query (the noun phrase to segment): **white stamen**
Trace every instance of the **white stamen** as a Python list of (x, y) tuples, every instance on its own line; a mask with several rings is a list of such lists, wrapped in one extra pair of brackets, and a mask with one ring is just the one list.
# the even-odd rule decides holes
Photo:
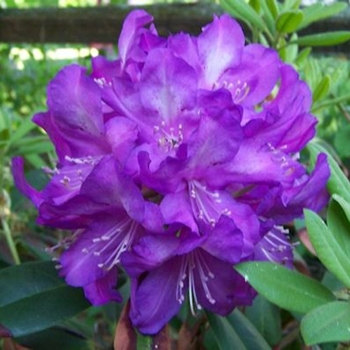
[(175, 127), (173, 126), (168, 127), (170, 128), (166, 128), (166, 123), (163, 119), (160, 126), (156, 124), (153, 128), (153, 131), (157, 139), (158, 146), (165, 152), (168, 152), (179, 147), (183, 140), (183, 133), (182, 131), (183, 127), (181, 123), (177, 127), (177, 132)]
[[(202, 220), (214, 228), (220, 215), (222, 211), (221, 207), (217, 207), (217, 204), (221, 203), (220, 193), (216, 191), (210, 191), (203, 185), (199, 182), (195, 180), (189, 181), (188, 186), (190, 201), (193, 212), (197, 219)], [(227, 216), (230, 210), (224, 209)]]
[[(191, 313), (195, 316), (196, 314), (196, 310), (201, 310), (202, 308), (199, 302), (197, 293), (198, 288), (202, 288), (207, 299), (211, 304), (215, 304), (216, 302), (211, 293), (209, 287), (208, 283), (210, 280), (215, 278), (215, 276), (211, 271), (208, 266), (204, 258), (199, 251), (194, 251), (184, 256), (181, 262), (180, 274), (179, 275), (176, 292), (176, 297), (179, 303), (181, 303), (185, 300), (183, 291), (184, 285), (184, 281), (187, 277), (188, 285), (188, 294)], [(199, 284), (196, 285), (195, 281), (199, 281)]]
[(127, 216), (123, 221), (120, 222), (102, 235), (98, 237), (92, 239), (92, 246), (83, 248), (83, 251), (89, 252), (91, 251), (94, 256), (104, 258), (103, 262), (98, 263), (98, 268), (106, 268), (104, 269), (109, 270), (114, 266), (120, 262), (120, 258), (122, 253), (129, 249), (135, 236), (139, 224)]

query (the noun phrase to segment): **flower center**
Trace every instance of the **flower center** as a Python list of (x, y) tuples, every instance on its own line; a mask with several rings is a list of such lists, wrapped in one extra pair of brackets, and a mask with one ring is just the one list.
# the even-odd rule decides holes
[(65, 166), (60, 169), (56, 169), (50, 172), (56, 176), (58, 181), (68, 190), (75, 190), (79, 189), (82, 183), (90, 173), (93, 167), (100, 158), (101, 157), (90, 157), (92, 156), (77, 158), (72, 158), (66, 155), (65, 160), (72, 164), (69, 166)]
[(211, 271), (205, 260), (198, 250), (194, 250), (182, 258), (180, 271), (176, 291), (176, 298), (180, 304), (185, 300), (184, 289), (186, 278), (188, 283), (188, 294), (191, 312), (195, 317), (197, 311), (203, 309), (198, 300), (198, 289), (202, 289), (206, 298), (211, 304), (215, 304), (216, 302), (211, 293), (208, 284), (209, 280), (215, 278), (215, 276)]
[(179, 147), (183, 140), (183, 128), (182, 124), (178, 124), (177, 128), (172, 127), (168, 128), (167, 129), (165, 121), (163, 120), (160, 125), (155, 125), (153, 129), (153, 132), (157, 140), (158, 145), (164, 152), (168, 152)]
[(229, 90), (232, 96), (233, 102), (236, 104), (238, 104), (244, 100), (247, 96), (249, 94), (250, 88), (247, 82), (243, 82), (240, 80), (235, 81), (237, 82), (229, 82), (225, 80), (224, 81), (218, 82), (214, 84), (214, 88), (216, 88), (220, 87)]

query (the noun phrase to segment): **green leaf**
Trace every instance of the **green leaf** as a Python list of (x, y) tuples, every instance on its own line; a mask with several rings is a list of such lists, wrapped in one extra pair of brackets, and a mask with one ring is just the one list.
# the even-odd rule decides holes
[(31, 154), (27, 154), (25, 155), (25, 159), (36, 169), (40, 169), (48, 165), (47, 164), (38, 154), (37, 154), (33, 153)]
[(304, 18), (298, 29), (299, 30), (306, 27), (312, 23), (326, 18), (331, 17), (344, 10), (347, 8), (347, 3), (335, 2), (334, 3), (326, 6), (323, 5), (318, 3), (310, 6), (305, 7), (303, 10), (304, 14)]
[(337, 104), (350, 101), (350, 94), (345, 94), (338, 97), (326, 100), (316, 104), (312, 107), (312, 112), (315, 113), (315, 111), (319, 110), (326, 107), (333, 106)]
[(306, 226), (307, 228), (310, 240), (314, 248), (317, 253), (318, 257), (327, 268), (331, 272), (348, 287), (350, 287), (350, 257), (348, 257), (343, 249), (339, 244), (330, 230), (319, 216), (315, 213), (309, 210), (304, 210)]
[(0, 270), (0, 323), (10, 331), (14, 337), (24, 336), (51, 327), (64, 319), (68, 318), (87, 308), (90, 304), (87, 302), (81, 289), (68, 287), (62, 279), (58, 277), (57, 271), (52, 262), (34, 262), (10, 267)]
[(350, 185), (349, 181), (337, 163), (327, 150), (318, 143), (312, 142), (307, 147), (310, 153), (311, 160), (314, 164), (318, 154), (322, 152), (327, 154), (328, 158), (328, 162), (330, 166), (331, 170), (331, 175), (328, 181), (327, 186), (328, 189), (331, 194), (337, 194), (344, 198), (344, 200), (350, 202)]
[(205, 349), (216, 350), (220, 350), (220, 349), (216, 341), (216, 339), (213, 331), (210, 327), (205, 331), (204, 335), (203, 344)]
[(254, 27), (260, 30), (264, 31), (266, 30), (266, 26), (264, 22), (260, 17), (254, 10), (253, 8), (248, 5), (245, 1), (237, 0), (221, 0), (220, 2), (224, 9), (234, 16), (243, 21), (250, 27)]
[(295, 60), (295, 64), (299, 67), (303, 66), (308, 58), (310, 54), (312, 49), (309, 47), (307, 47), (300, 51), (298, 55)]
[(20, 125), (11, 136), (10, 138), (10, 142), (13, 143), (21, 139), (33, 129), (37, 126), (32, 122), (31, 117), (26, 117), (28, 118), (24, 118), (23, 121), (21, 121)]
[(4, 108), (3, 107), (0, 111), (0, 132), (4, 131), (5, 129), (6, 131), (10, 130), (11, 126), (11, 118), (12, 120), (10, 113)]
[(284, 0), (283, 3), (282, 7), (283, 11), (298, 9), (300, 5), (301, 1), (302, 0)]
[(261, 2), (260, 0), (250, 0), (249, 3), (249, 5), (253, 8), (255, 12), (259, 13), (260, 12)]
[(266, 0), (266, 3), (270, 12), (274, 19), (276, 19), (278, 17), (279, 11), (278, 5), (276, 0)]
[(235, 309), (227, 318), (231, 325), (235, 331), (239, 336), (243, 344), (245, 345), (246, 349), (255, 350), (270, 350), (270, 347), (266, 341), (253, 325), (247, 318), (246, 316), (241, 313), (238, 309)]
[(42, 141), (31, 145), (19, 147), (16, 153), (19, 155), (23, 155), (35, 153), (33, 154), (40, 154), (47, 153), (54, 150), (54, 149), (53, 145), (51, 141)]
[[(342, 247), (346, 255), (350, 258), (350, 224), (349, 219), (345, 213), (339, 202), (333, 198), (330, 203), (327, 213), (327, 223), (330, 230), (340, 246)], [(346, 201), (343, 205), (350, 206)], [(343, 199), (339, 196), (337, 196), (339, 201)]]
[[(326, 286), (329, 289), (336, 292), (336, 291), (345, 290), (346, 290), (344, 285), (334, 274), (329, 271), (326, 270), (322, 279), (322, 284)], [(339, 299), (338, 296), (337, 299)]]
[(266, 298), (259, 294), (254, 300), (253, 305), (246, 308), (245, 313), (248, 318), (267, 342), (272, 346), (278, 343), (282, 337), (281, 324), (280, 309), (275, 305), (269, 302)]
[(343, 127), (338, 129), (336, 133), (335, 134), (334, 142), (334, 146), (337, 151), (337, 152), (341, 158), (345, 158), (350, 157), (350, 148), (348, 142), (349, 144), (350, 132), (350, 124), (347, 124)]
[(350, 39), (350, 31), (335, 31), (333, 32), (328, 32), (301, 36), (297, 39), (290, 41), (290, 44), (297, 44), (301, 46), (312, 46), (310, 47), (319, 46), (331, 46), (343, 43)]
[(224, 350), (231, 349), (233, 343), (236, 350), (248, 350), (244, 344), (227, 319), (212, 313), (207, 312), (208, 321), (214, 333), (215, 338), (220, 350)]
[[(278, 47), (281, 47), (278, 52), (283, 61), (284, 61), (287, 63), (293, 63), (293, 62), (296, 58), (298, 54), (298, 45), (286, 45), (286, 40), (283, 38), (279, 40)], [(297, 37), (296, 36), (295, 32), (292, 36), (292, 38), (295, 37)]]
[(88, 343), (84, 336), (71, 330), (71, 329), (59, 327), (55, 327), (46, 330), (28, 335), (22, 337), (16, 338), (16, 342), (26, 347), (37, 350), (47, 350), (49, 346), (49, 350), (84, 350), (89, 349)]
[(3, 326), (10, 330), (13, 336), (17, 337), (26, 335), (46, 329), (53, 326), (64, 319), (69, 318), (86, 309), (90, 305), (84, 297), (83, 291), (79, 288), (73, 288), (65, 285), (61, 285), (35, 294), (12, 303), (0, 308), (0, 319)]
[(290, 10), (282, 13), (278, 16), (276, 23), (276, 28), (279, 32), (283, 34), (290, 33), (294, 32), (301, 22), (303, 18), (303, 14), (302, 11), (298, 10)]
[(64, 285), (66, 284), (58, 275), (57, 271), (53, 262), (49, 261), (43, 262), (34, 262), (22, 264), (23, 265), (13, 266), (0, 270), (0, 307), (7, 305), (42, 291), (48, 290), (57, 286)]
[(330, 301), (334, 300), (333, 294), (319, 282), (297, 272), (271, 262), (245, 262), (235, 266), (236, 270), (261, 294), (269, 301), (287, 310), (302, 313), (306, 313), (318, 306)]
[[(271, 33), (275, 33), (275, 14), (271, 8), (269, 3), (274, 2), (274, 0), (262, 0), (260, 5), (263, 11), (263, 17), (267, 25), (270, 32)], [(277, 12), (276, 15), (277, 17)]]
[[(336, 194), (334, 196), (333, 194), (333, 199), (337, 202), (338, 202), (340, 206), (341, 206), (343, 210), (346, 216), (349, 224), (350, 222), (350, 203), (343, 198), (343, 197)], [(346, 231), (350, 234), (350, 230)]]
[(329, 91), (331, 82), (330, 76), (329, 75), (325, 75), (321, 80), (316, 87), (316, 88), (313, 93), (313, 102), (315, 102), (322, 99), (326, 96)]
[(335, 301), (321, 306), (308, 313), (301, 321), (301, 333), (307, 346), (327, 342), (345, 342), (350, 340), (350, 304), (347, 302), (339, 301)]

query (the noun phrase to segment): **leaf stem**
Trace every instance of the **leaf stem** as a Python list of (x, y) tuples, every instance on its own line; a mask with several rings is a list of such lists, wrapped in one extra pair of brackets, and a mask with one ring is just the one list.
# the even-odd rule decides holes
[(7, 222), (4, 218), (1, 218), (1, 222), (3, 229), (4, 234), (9, 248), (13, 259), (16, 265), (18, 265), (21, 263), (17, 249), (12, 236), (10, 228)]
[(350, 94), (346, 94), (339, 97), (333, 99), (327, 100), (318, 104), (314, 107), (313, 106), (312, 111), (313, 113), (318, 110), (329, 106), (338, 104), (350, 100)]

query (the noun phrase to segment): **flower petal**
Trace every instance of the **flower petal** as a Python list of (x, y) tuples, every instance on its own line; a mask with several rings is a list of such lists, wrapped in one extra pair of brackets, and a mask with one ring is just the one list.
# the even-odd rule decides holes
[(266, 97), (270, 94), (277, 83), (279, 76), (280, 61), (277, 53), (273, 50), (257, 44), (250, 44), (244, 48), (243, 53), (242, 60), (239, 65), (225, 72), (221, 77), (217, 84), (229, 90), (235, 103), (247, 107), (251, 107), (263, 102)]
[(115, 289), (117, 281), (117, 269), (113, 269), (107, 274), (105, 276), (86, 286), (84, 286), (84, 290), (85, 296), (92, 304), (96, 306), (103, 305), (112, 301), (121, 302), (122, 298), (120, 294)]
[(181, 191), (177, 193), (172, 193), (165, 195), (160, 205), (161, 210), (164, 216), (165, 222), (169, 224), (172, 223), (180, 223), (190, 228), (194, 232), (199, 233), (197, 224), (194, 219), (193, 212), (191, 208), (189, 199), (186, 191)]
[(60, 273), (70, 285), (77, 286), (85, 286), (105, 276), (108, 271), (118, 264), (123, 253), (129, 249), (136, 238), (143, 233), (143, 228), (131, 219), (123, 212), (116, 212), (112, 215), (98, 214), (87, 228), (78, 232), (78, 236), (73, 244), (70, 245), (63, 253), (60, 258), (60, 262), (62, 267)]
[[(51, 114), (41, 115), (33, 120), (39, 124), (43, 124), (43, 117), (50, 118), (43, 126), (55, 125), (53, 128), (49, 127), (47, 131), (50, 135), (58, 130), (61, 138), (65, 141), (70, 150), (69, 156), (78, 158), (79, 157), (98, 155), (108, 152), (109, 148), (103, 138), (103, 133), (104, 129), (103, 125), (101, 93), (100, 89), (96, 83), (89, 77), (85, 73), (85, 69), (77, 65), (72, 65), (64, 68), (58, 73), (55, 79), (50, 82), (48, 89), (48, 106)], [(60, 151), (56, 146), (58, 155), (60, 155)]]
[(174, 118), (183, 110), (192, 108), (195, 101), (195, 89), (197, 86), (197, 78), (194, 69), (181, 59), (174, 56), (170, 49), (157, 49), (150, 52), (145, 63), (142, 73), (140, 85), (140, 93), (142, 104), (145, 108), (157, 114), (159, 118), (159, 125), (163, 121), (167, 124), (171, 125)]
[(157, 268), (148, 273), (138, 286), (135, 293), (135, 297), (131, 306), (130, 317), (134, 326), (136, 326), (142, 333), (149, 334), (155, 334), (179, 311), (181, 304), (176, 298), (176, 291), (180, 270), (179, 258), (176, 257), (166, 262)]
[(243, 236), (242, 232), (238, 229), (233, 220), (224, 215), (223, 215), (213, 229), (208, 235), (201, 247), (211, 255), (223, 261), (228, 262), (232, 264), (236, 263), (240, 261), (242, 255), (243, 243)]
[(238, 65), (241, 59), (245, 39), (241, 28), (237, 22), (227, 15), (224, 15), (218, 18), (214, 15), (214, 21), (203, 28), (203, 32), (198, 36), (198, 49), (200, 60), (202, 64), (204, 73), (205, 87), (212, 88), (227, 68)]
[(126, 118), (122, 117), (116, 117), (111, 119), (105, 124), (106, 132), (106, 138), (111, 146), (113, 153), (118, 161), (124, 164), (132, 151), (136, 146), (136, 141), (139, 132), (137, 124), (130, 120)]
[(14, 157), (12, 160), (12, 171), (14, 179), (14, 182), (16, 186), (27, 198), (31, 200), (36, 207), (37, 207), (41, 204), (43, 200), (41, 197), (40, 192), (30, 185), (25, 178), (24, 173), (24, 162), (23, 158), (19, 157)]
[(124, 21), (121, 33), (119, 37), (118, 46), (119, 51), (119, 55), (123, 65), (125, 66), (129, 58), (131, 58), (135, 61), (140, 61), (144, 58), (145, 54), (140, 48), (138, 44), (141, 34), (147, 30), (143, 28), (146, 24), (152, 23), (153, 17), (144, 10), (135, 10), (129, 13), (129, 14)]
[(204, 251), (200, 251), (202, 261), (207, 266), (202, 266), (202, 269), (208, 269), (213, 276), (203, 281), (201, 272), (194, 273), (194, 282), (198, 301), (201, 306), (206, 309), (224, 316), (230, 313), (234, 308), (236, 306), (250, 305), (254, 297), (254, 293), (251, 289), (238, 273), (233, 269), (232, 264), (220, 260)]

